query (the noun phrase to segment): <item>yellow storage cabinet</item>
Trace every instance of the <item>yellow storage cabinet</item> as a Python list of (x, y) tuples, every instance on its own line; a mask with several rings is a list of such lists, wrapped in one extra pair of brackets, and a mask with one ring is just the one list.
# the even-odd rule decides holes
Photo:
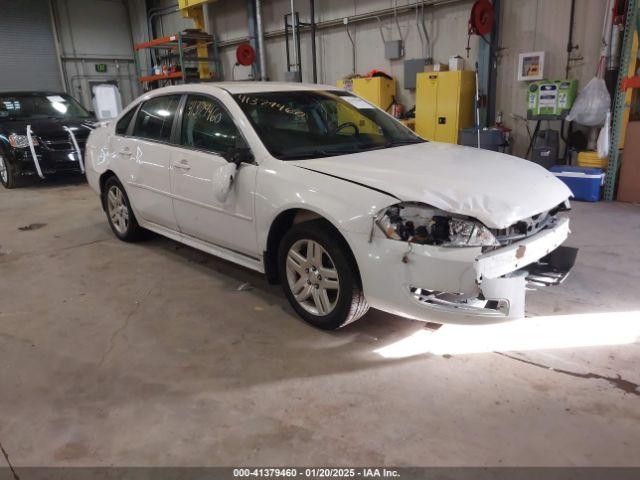
[[(382, 77), (374, 77), (370, 78), (357, 78), (345, 80), (339, 80), (337, 83), (338, 88), (349, 90), (353, 93), (384, 110), (388, 110), (392, 102), (395, 95), (396, 84), (394, 79), (389, 79)], [(379, 134), (379, 127), (372, 121), (357, 113), (357, 111), (351, 108), (347, 108), (340, 105), (338, 108), (338, 122), (341, 124), (347, 122), (351, 122), (357, 125), (361, 133)]]
[(355, 94), (386, 111), (390, 108), (396, 93), (396, 83), (395, 79), (390, 79), (383, 77), (372, 77), (370, 78), (355, 78), (347, 80), (341, 80), (337, 82), (337, 86), (351, 91)]
[(446, 71), (442, 72), (425, 72), (417, 74), (416, 93), (416, 110), (415, 129), (416, 133), (425, 139), (435, 141), (450, 143), (458, 143), (459, 130), (473, 126), (474, 120), (475, 73), (471, 71)]

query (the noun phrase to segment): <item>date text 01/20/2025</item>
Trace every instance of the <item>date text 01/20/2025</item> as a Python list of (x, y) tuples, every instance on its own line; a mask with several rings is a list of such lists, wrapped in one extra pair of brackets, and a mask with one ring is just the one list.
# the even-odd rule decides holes
[(265, 477), (276, 478), (280, 477), (291, 478), (355, 478), (359, 477), (364, 478), (397, 478), (401, 476), (397, 470), (381, 468), (308, 468), (299, 470), (295, 468), (240, 468), (232, 470), (234, 478), (251, 477)]

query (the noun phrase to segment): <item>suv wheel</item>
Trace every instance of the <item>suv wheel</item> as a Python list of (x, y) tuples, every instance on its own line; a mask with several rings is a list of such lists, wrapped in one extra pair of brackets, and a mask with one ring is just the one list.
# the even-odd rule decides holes
[(311, 221), (298, 224), (286, 233), (279, 247), (279, 273), (284, 292), (295, 311), (307, 322), (322, 329), (333, 330), (346, 325), (358, 319), (367, 312), (369, 307), (363, 294), (358, 273), (354, 263), (343, 244), (331, 232), (323, 221)]
[(1, 151), (0, 152), (0, 182), (4, 187), (8, 189), (15, 188), (17, 185), (17, 179), (12, 165), (6, 160)]

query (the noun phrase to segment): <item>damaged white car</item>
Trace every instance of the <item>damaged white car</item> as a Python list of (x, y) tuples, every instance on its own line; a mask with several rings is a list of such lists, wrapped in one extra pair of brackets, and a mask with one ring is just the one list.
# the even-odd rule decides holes
[(279, 282), (295, 311), (306, 321), (320, 328), (335, 329), (355, 320), (372, 307), (413, 319), (443, 323), (481, 323), (523, 317), (526, 282), (555, 285), (564, 279), (575, 261), (576, 250), (561, 246), (569, 234), (569, 220), (560, 214), (569, 208), (570, 190), (542, 167), (515, 157), (488, 151), (425, 141), (384, 112), (352, 94), (329, 86), (251, 82), (169, 87), (153, 91), (134, 102), (117, 120), (92, 132), (87, 144), (86, 171), (90, 186), (99, 194), (113, 232), (122, 240), (133, 241), (146, 229), (266, 274), (272, 282)]

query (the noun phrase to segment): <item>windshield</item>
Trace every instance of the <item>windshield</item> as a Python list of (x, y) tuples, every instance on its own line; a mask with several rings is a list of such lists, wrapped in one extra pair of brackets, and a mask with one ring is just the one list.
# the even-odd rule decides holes
[(354, 153), (415, 143), (425, 142), (391, 117), (360, 98), (343, 91), (287, 91), (279, 92), (238, 94), (233, 95), (235, 99), (247, 116), (266, 147), (274, 157), (284, 160), (292, 160), (314, 158)]
[(6, 94), (0, 95), (0, 120), (8, 118), (13, 119), (72, 118), (90, 118), (90, 113), (81, 106), (76, 100), (69, 96), (64, 94), (49, 94), (34, 93), (30, 94)]

